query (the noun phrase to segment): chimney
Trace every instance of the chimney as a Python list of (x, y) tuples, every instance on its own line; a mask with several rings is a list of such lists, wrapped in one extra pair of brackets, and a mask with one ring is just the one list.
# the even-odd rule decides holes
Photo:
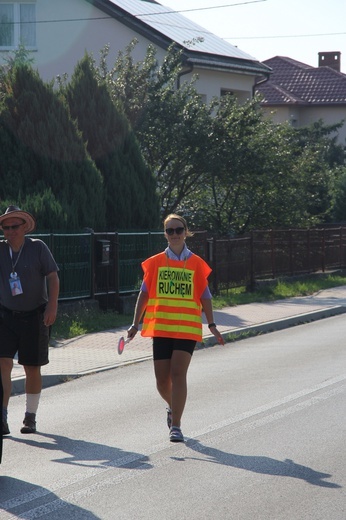
[(328, 66), (333, 69), (339, 72), (340, 72), (341, 64), (341, 52), (338, 51), (334, 52), (330, 51), (332, 52), (318, 52), (319, 60), (318, 66), (320, 67), (324, 66)]

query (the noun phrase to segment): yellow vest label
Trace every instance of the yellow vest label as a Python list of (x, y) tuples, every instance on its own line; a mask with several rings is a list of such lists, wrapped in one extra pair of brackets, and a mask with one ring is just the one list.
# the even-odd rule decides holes
[(194, 271), (182, 268), (165, 267), (158, 267), (157, 288), (156, 293), (157, 297), (166, 297), (179, 299), (183, 298), (192, 299), (194, 294)]

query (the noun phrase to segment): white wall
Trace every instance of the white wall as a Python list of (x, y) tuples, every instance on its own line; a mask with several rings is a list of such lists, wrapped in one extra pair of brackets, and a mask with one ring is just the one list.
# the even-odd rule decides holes
[[(71, 75), (77, 62), (82, 58), (86, 51), (93, 54), (98, 63), (100, 50), (106, 45), (110, 43), (109, 66), (113, 65), (119, 51), (123, 51), (138, 34), (113, 19), (104, 19), (98, 20), (94, 18), (106, 18), (105, 14), (84, 0), (54, 0), (37, 0), (37, 13), (42, 20), (76, 20), (57, 23), (52, 22), (43, 24), (38, 23), (37, 42), (38, 49), (35, 58), (35, 62), (43, 79), (51, 79), (59, 74), (67, 73)], [(141, 45), (138, 45), (133, 55), (137, 59), (143, 59), (150, 41), (141, 38)]]
[[(82, 58), (86, 51), (93, 54), (98, 63), (100, 51), (106, 44), (110, 44), (109, 65), (113, 65), (119, 51), (123, 51), (132, 40), (139, 36), (135, 32), (113, 19), (106, 19), (107, 15), (84, 0), (36, 0), (36, 10), (37, 22), (36, 29), (37, 49), (31, 53), (34, 60), (34, 67), (38, 69), (41, 76), (44, 80), (50, 80), (65, 73), (71, 75), (77, 62)], [(140, 37), (141, 44), (137, 46), (133, 54), (136, 60), (143, 59), (150, 41)], [(0, 63), (4, 63), (9, 52), (0, 51)], [(162, 59), (164, 52), (158, 50), (158, 58)]]
[(301, 111), (301, 125), (308, 125), (322, 118), (325, 124), (329, 125), (341, 122), (343, 120), (345, 121), (342, 128), (338, 130), (338, 142), (341, 144), (346, 145), (346, 106), (342, 107), (342, 106), (325, 106), (321, 107), (304, 107)]
[(338, 143), (346, 146), (346, 107), (320, 106), (294, 106), (288, 105), (281, 107), (262, 107), (266, 116), (271, 118), (274, 123), (280, 123), (288, 121), (295, 127), (307, 126), (321, 119), (323, 120), (325, 124), (330, 125), (341, 122), (343, 119), (345, 122), (342, 127), (337, 131)]
[(187, 74), (182, 77), (182, 81), (190, 80), (193, 74), (198, 76), (196, 87), (200, 93), (206, 95), (206, 102), (209, 103), (213, 97), (220, 97), (222, 88), (223, 89), (232, 91), (239, 101), (244, 102), (248, 99), (252, 99), (253, 86), (256, 77), (244, 74), (228, 73), (222, 71), (202, 69), (196, 67), (191, 74)]
[[(110, 50), (108, 62), (110, 68), (114, 63), (119, 51), (124, 51), (133, 39), (137, 38), (139, 42), (134, 51), (133, 56), (135, 60), (142, 60), (145, 56), (148, 46), (151, 42), (119, 22), (113, 19), (104, 19), (108, 16), (84, 0), (36, 0), (37, 26), (37, 49), (33, 52), (34, 64), (43, 79), (49, 81), (58, 76), (67, 73), (70, 77), (76, 65), (86, 52), (92, 53), (97, 63), (99, 62), (100, 51), (105, 45), (110, 44)], [(201, 94), (205, 95), (207, 103), (215, 96), (220, 96), (221, 89), (229, 89), (235, 92), (238, 98), (242, 101), (252, 97), (252, 89), (255, 79), (254, 75), (240, 74), (231, 74), (220, 71), (213, 71), (205, 69), (197, 69), (193, 72), (198, 74), (199, 79), (195, 86)], [(157, 57), (161, 62), (165, 53), (164, 49), (158, 48)], [(9, 54), (0, 51), (0, 63)], [(185, 75), (181, 81), (190, 79), (192, 75)]]

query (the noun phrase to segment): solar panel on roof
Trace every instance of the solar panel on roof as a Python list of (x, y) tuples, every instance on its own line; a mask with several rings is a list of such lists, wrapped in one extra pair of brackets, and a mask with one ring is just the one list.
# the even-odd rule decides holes
[(152, 28), (156, 30), (168, 38), (193, 52), (193, 51), (234, 58), (249, 60), (258, 62), (258, 60), (217, 36), (190, 20), (170, 8), (160, 4), (147, 1), (135, 0), (108, 0), (113, 4), (123, 9)]

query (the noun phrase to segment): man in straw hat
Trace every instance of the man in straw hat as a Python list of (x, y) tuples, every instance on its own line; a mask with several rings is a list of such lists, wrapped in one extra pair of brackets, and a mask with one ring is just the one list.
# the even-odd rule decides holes
[(36, 433), (36, 417), (42, 386), (41, 367), (49, 362), (48, 351), (50, 327), (56, 320), (59, 289), (58, 267), (49, 249), (43, 241), (25, 236), (34, 230), (36, 225), (34, 217), (29, 213), (15, 206), (9, 206), (4, 214), (0, 216), (0, 227), (4, 234), (4, 240), (0, 240), (0, 345), (0, 365), (3, 388), (2, 428), (4, 436), (10, 433), (7, 418), (7, 411), (11, 390), (11, 375), (14, 357), (18, 352), (18, 363), (24, 366), (26, 377), (25, 389), (26, 393), (26, 410), (21, 433)]

